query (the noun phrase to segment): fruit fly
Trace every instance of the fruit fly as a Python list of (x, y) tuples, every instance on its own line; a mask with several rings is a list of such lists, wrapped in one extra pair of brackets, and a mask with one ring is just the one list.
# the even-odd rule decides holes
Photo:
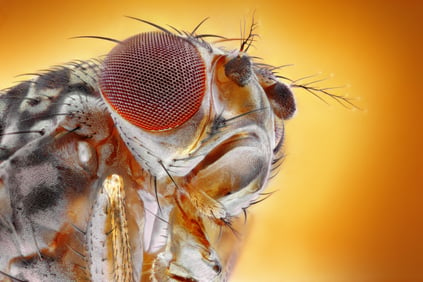
[[(253, 23), (249, 32), (241, 40), (241, 48), (229, 51), (207, 41), (212, 35), (196, 33), (200, 24), (191, 32), (183, 32), (174, 28), (170, 30), (138, 18), (157, 30), (139, 34), (122, 41), (109, 39), (117, 44), (104, 59), (72, 62), (38, 74), (33, 79), (1, 91), (0, 103), (0, 280), (7, 281), (226, 281), (236, 260), (242, 229), (242, 218), (249, 206), (259, 201), (271, 174), (282, 158), (284, 122), (295, 113), (295, 102), (291, 88), (298, 87), (313, 91), (310, 87), (280, 81), (273, 66), (258, 62), (247, 53), (255, 36)], [(230, 40), (215, 35), (220, 42)]]

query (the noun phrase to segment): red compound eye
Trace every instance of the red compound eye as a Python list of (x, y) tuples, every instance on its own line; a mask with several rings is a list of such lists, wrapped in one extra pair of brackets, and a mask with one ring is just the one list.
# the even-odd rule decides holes
[(199, 52), (195, 46), (185, 39), (171, 34), (155, 32), (138, 34), (122, 42), (113, 49), (106, 58), (100, 81), (100, 87), (103, 95), (114, 110), (125, 119), (138, 127), (148, 130), (164, 130), (174, 128), (184, 123), (199, 110), (205, 93), (206, 81), (205, 64)]

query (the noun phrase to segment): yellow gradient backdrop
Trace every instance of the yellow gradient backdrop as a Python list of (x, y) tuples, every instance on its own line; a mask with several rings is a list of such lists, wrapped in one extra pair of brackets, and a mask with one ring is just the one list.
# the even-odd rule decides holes
[(248, 24), (254, 11), (258, 24), (259, 39), (251, 50), (252, 55), (262, 57), (266, 63), (275, 65), (292, 64), (296, 66), (282, 69), (280, 74), (294, 78), (321, 73), (317, 78), (331, 78), (319, 84), (324, 87), (346, 85), (346, 88), (335, 90), (337, 94), (345, 93), (361, 99), (356, 102), (363, 111), (349, 111), (328, 98), (329, 106), (299, 88), (295, 92), (298, 105), (297, 115), (286, 124), (286, 159), (277, 178), (273, 180), (268, 191), (278, 191), (265, 201), (251, 208), (252, 227), (233, 277), (233, 281), (342, 282), (380, 282), (385, 281), (414, 282), (423, 281), (423, 195), (422, 110), (423, 106), (422, 75), (422, 51), (423, 5), (416, 1), (285, 1), (242, 0), (190, 1), (81, 1), (43, 1), (0, 0), (0, 88), (8, 87), (21, 78), (16, 75), (35, 71), (76, 59), (86, 59), (107, 53), (113, 45), (108, 42), (86, 39), (70, 40), (66, 38), (81, 35), (97, 35), (123, 39), (137, 32), (150, 31), (150, 27), (123, 17), (129, 15), (149, 20), (162, 25), (169, 24), (189, 31), (205, 17), (210, 17), (199, 32), (220, 34), (238, 38), (244, 19)]

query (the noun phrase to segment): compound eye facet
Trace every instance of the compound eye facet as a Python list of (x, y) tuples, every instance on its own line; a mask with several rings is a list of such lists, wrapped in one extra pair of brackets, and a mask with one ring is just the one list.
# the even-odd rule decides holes
[(100, 88), (105, 99), (116, 112), (129, 122), (145, 130), (158, 131), (171, 129), (181, 125), (191, 118), (200, 108), (206, 89), (206, 67), (203, 59), (197, 48), (186, 39), (172, 34), (157, 32), (150, 32), (133, 36), (118, 44), (108, 55), (104, 63), (104, 68), (100, 80)]

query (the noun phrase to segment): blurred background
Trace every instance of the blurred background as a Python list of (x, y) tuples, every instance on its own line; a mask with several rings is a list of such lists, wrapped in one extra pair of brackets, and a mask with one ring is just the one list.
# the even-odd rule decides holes
[[(380, 282), (385, 281), (414, 282), (423, 281), (423, 186), (422, 113), (423, 101), (422, 80), (423, 4), (419, 1), (306, 1), (226, 0), (204, 1), (81, 1), (44, 1), (0, 0), (0, 88), (8, 87), (20, 79), (17, 75), (43, 69), (75, 59), (86, 59), (105, 54), (113, 47), (110, 42), (88, 39), (67, 39), (78, 35), (95, 35), (123, 39), (135, 33), (153, 30), (147, 26), (124, 17), (128, 15), (145, 19), (163, 25), (169, 24), (184, 30), (192, 30), (204, 17), (211, 17), (200, 29), (200, 33), (215, 33), (230, 37), (238, 37), (244, 24), (249, 26), (254, 10), (260, 37), (250, 51), (251, 55), (262, 57), (266, 63), (276, 65), (295, 64), (281, 70), (280, 74), (294, 79), (315, 74), (328, 80), (319, 83), (320, 87), (347, 86), (332, 92), (349, 95), (362, 110), (348, 110), (325, 96), (329, 106), (301, 89), (295, 89), (298, 112), (286, 125), (286, 158), (277, 177), (271, 183), (267, 191), (277, 191), (268, 199), (250, 209), (251, 228), (231, 281), (341, 282)], [(239, 43), (230, 43), (228, 47), (237, 48)]]

